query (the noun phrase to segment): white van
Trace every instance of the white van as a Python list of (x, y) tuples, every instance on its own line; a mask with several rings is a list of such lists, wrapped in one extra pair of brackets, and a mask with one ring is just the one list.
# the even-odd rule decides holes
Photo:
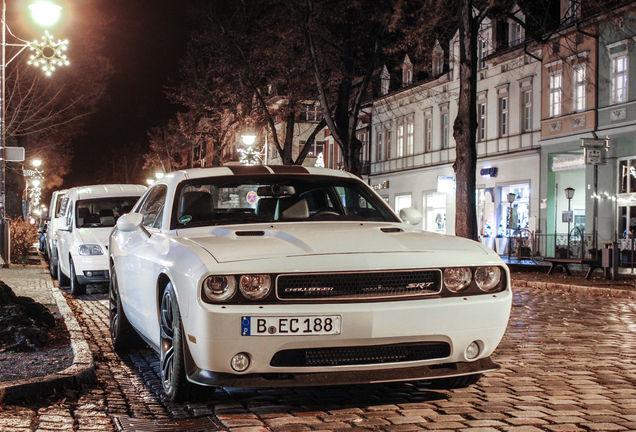
[(87, 283), (109, 282), (109, 268), (107, 248), (110, 234), (118, 218), (130, 210), (147, 188), (141, 185), (123, 185), (97, 185), (71, 188), (67, 190), (61, 206), (61, 217), (58, 222), (57, 241), (57, 274), (60, 286), (66, 286), (70, 283), (71, 294), (76, 295), (85, 294)]
[(50, 218), (46, 234), (46, 252), (49, 262), (49, 269), (53, 279), (57, 279), (57, 259), (56, 240), (55, 238), (59, 221), (61, 205), (64, 197), (67, 190), (53, 191), (51, 202), (49, 208), (49, 216)]

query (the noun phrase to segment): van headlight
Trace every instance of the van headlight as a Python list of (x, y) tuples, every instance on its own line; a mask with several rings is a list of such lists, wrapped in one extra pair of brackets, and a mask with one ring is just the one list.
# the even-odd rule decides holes
[(98, 245), (90, 244), (86, 244), (84, 245), (80, 245), (79, 248), (79, 255), (87, 256), (90, 255), (103, 255), (103, 251), (101, 247)]
[(257, 275), (243, 275), (240, 277), (239, 286), (242, 294), (249, 300), (256, 300), (261, 299), (267, 296), (271, 289), (271, 279), (269, 275), (265, 274), (259, 274)]
[(477, 285), (482, 291), (489, 292), (494, 290), (499, 287), (499, 285), (502, 279), (502, 270), (498, 267), (479, 267), (475, 272), (475, 281)]
[(472, 273), (470, 268), (464, 267), (458, 267), (456, 268), (445, 268), (443, 275), (444, 283), (447, 289), (452, 292), (455, 293), (459, 292), (469, 287), (472, 279)]
[(233, 296), (236, 291), (236, 281), (234, 276), (212, 275), (214, 276), (208, 276), (203, 282), (202, 287), (203, 301), (216, 302), (228, 300)]

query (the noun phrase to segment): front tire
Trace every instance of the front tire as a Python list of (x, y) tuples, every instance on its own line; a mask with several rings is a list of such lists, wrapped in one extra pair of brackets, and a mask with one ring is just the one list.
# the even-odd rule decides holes
[(140, 338), (128, 320), (124, 312), (121, 300), (118, 283), (114, 267), (111, 267), (110, 273), (111, 275), (109, 287), (109, 317), (111, 340), (115, 351), (122, 352), (130, 348), (135, 348), (143, 345)]
[(69, 258), (70, 272), (70, 288), (71, 294), (76, 296), (80, 295), (84, 295), (86, 292), (86, 284), (82, 284), (78, 281), (74, 265), (72, 259)]
[(160, 355), (161, 379), (164, 391), (168, 399), (175, 402), (182, 402), (186, 400), (191, 399), (194, 395), (195, 386), (187, 380), (185, 371), (184, 348), (185, 341), (183, 335), (183, 329), (178, 304), (172, 283), (170, 282), (166, 287), (162, 295), (161, 300), (159, 322), (160, 320)]
[(62, 272), (61, 268), (59, 250), (58, 253), (56, 263), (56, 270), (58, 281), (60, 287), (65, 287), (69, 286), (70, 282), (70, 279)]

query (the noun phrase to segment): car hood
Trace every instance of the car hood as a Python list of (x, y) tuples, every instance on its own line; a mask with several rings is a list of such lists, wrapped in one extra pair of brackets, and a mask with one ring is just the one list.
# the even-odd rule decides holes
[(270, 225), (248, 225), (208, 228), (203, 232), (199, 229), (183, 230), (177, 234), (183, 242), (194, 242), (206, 250), (220, 263), (282, 257), (317, 255), (418, 252), (425, 252), (461, 254), (466, 253), (487, 255), (488, 251), (477, 242), (453, 236), (417, 231), (403, 224), (351, 223), (309, 223), (305, 222)]
[(82, 244), (95, 244), (99, 245), (103, 248), (108, 246), (109, 236), (113, 229), (113, 227), (102, 227), (100, 228), (78, 228), (77, 233)]

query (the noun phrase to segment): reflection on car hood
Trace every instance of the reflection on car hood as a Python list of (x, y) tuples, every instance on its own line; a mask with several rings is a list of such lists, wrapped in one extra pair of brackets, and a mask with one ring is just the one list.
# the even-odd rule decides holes
[(422, 252), (475, 253), (484, 255), (487, 253), (479, 243), (456, 237), (411, 230), (403, 225), (397, 224), (359, 223), (309, 223), (305, 222), (268, 225), (247, 225), (184, 230), (180, 231), (179, 235), (185, 241), (192, 241), (205, 249), (219, 262), (228, 262), (291, 256), (334, 254), (405, 252), (417, 251)]
[(108, 245), (109, 236), (113, 229), (113, 227), (102, 227), (100, 228), (77, 228), (77, 233), (81, 240), (82, 244), (97, 244), (103, 247)]

